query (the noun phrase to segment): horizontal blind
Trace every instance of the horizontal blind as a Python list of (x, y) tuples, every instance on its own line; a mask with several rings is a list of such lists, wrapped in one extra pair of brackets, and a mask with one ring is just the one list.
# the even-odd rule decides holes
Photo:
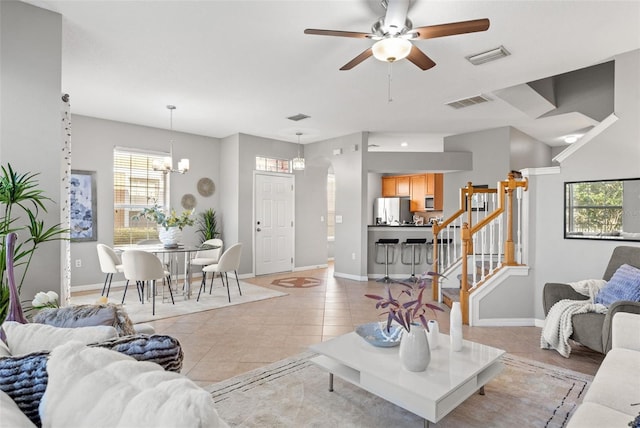
[(160, 171), (154, 171), (153, 166), (154, 162), (162, 162), (165, 156), (157, 153), (146, 153), (134, 150), (128, 150), (117, 147), (114, 151), (114, 168), (113, 172), (114, 192), (114, 245), (132, 244), (144, 239), (153, 239), (157, 238), (156, 224), (143, 220), (135, 220), (134, 217), (140, 213), (142, 209), (157, 204), (164, 208), (168, 195), (166, 193), (168, 176)]

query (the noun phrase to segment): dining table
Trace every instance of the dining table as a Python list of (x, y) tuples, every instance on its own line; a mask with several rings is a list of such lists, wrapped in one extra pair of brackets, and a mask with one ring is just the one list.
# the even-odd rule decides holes
[(190, 265), (191, 254), (201, 250), (208, 250), (220, 248), (220, 246), (205, 244), (196, 245), (182, 244), (166, 247), (162, 244), (134, 244), (130, 245), (121, 245), (114, 248), (115, 251), (121, 253), (128, 250), (140, 250), (155, 254), (165, 261), (164, 255), (168, 255), (168, 270), (172, 278), (178, 278), (179, 270), (179, 265), (178, 258), (181, 253), (184, 257), (184, 286), (183, 293), (185, 301), (191, 297), (191, 290), (192, 272)]

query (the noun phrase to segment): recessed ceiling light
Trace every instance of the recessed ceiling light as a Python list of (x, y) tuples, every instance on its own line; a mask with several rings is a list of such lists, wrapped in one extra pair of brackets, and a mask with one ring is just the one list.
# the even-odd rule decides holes
[(403, 142), (399, 145), (401, 145), (401, 147), (407, 147), (409, 144), (407, 142)]
[(578, 137), (574, 135), (569, 135), (564, 138), (564, 142), (570, 144), (575, 143), (578, 139)]

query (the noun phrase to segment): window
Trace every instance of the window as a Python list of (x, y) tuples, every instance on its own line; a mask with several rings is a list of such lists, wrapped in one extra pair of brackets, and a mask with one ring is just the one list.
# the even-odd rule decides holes
[(168, 182), (168, 174), (153, 170), (153, 162), (158, 160), (162, 161), (167, 155), (162, 153), (155, 153), (136, 151), (129, 149), (115, 148), (114, 153), (114, 245), (121, 245), (132, 244), (144, 239), (157, 239), (158, 235), (156, 224), (143, 219), (137, 220), (133, 219), (143, 208), (152, 206), (156, 203), (161, 206), (166, 206)]
[(279, 172), (282, 173), (291, 173), (291, 161), (284, 159), (278, 159), (262, 157), (256, 157), (256, 165), (255, 169), (258, 171)]
[(327, 173), (327, 234), (329, 242), (335, 240), (335, 176), (331, 170)]
[(625, 232), (638, 232), (638, 226), (627, 220), (625, 225), (624, 218), (625, 207), (630, 213), (633, 198), (626, 200), (625, 195), (638, 194), (638, 187), (633, 180), (612, 180), (608, 181), (596, 181), (565, 183), (565, 238), (614, 239), (624, 239)]

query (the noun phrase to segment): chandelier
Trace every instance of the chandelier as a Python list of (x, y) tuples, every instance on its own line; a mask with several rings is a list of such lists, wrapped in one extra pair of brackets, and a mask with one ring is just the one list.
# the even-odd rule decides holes
[(300, 138), (302, 134), (302, 132), (298, 132), (296, 133), (298, 140), (298, 156), (292, 159), (292, 166), (293, 170), (304, 170), (305, 168), (305, 160), (300, 154), (300, 146), (301, 148)]
[(160, 171), (164, 174), (167, 174), (171, 172), (176, 172), (182, 174), (186, 173), (189, 169), (189, 159), (184, 158), (179, 161), (177, 169), (173, 169), (173, 112), (177, 107), (173, 105), (167, 105), (166, 107), (170, 112), (170, 130), (171, 134), (170, 143), (170, 156), (165, 157), (161, 160), (155, 160), (152, 165), (154, 171)]

